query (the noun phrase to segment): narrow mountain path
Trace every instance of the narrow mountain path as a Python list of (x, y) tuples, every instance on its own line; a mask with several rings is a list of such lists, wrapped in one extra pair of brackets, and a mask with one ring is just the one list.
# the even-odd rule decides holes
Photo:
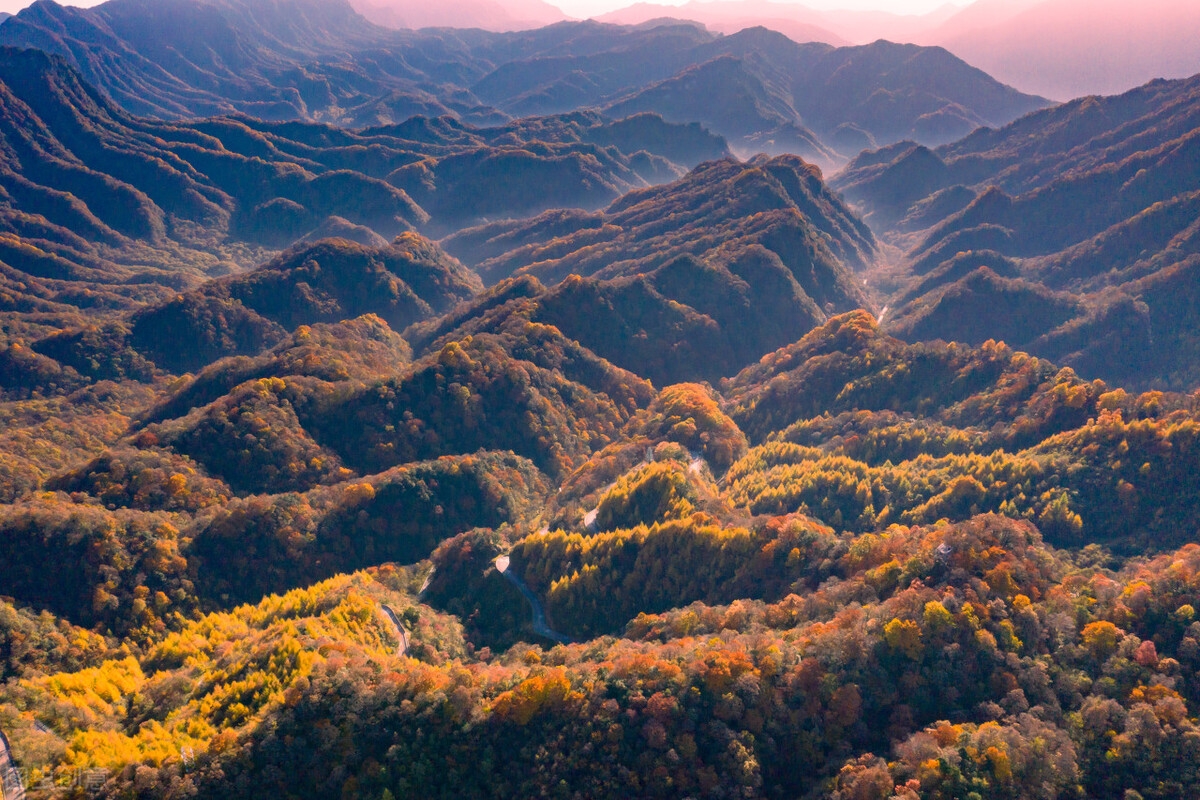
[[(600, 506), (598, 505), (584, 514), (583, 519), (583, 523), (586, 531), (590, 533), (597, 533), (596, 522)], [(615, 481), (606, 486), (598, 493), (598, 497), (602, 500), (609, 491), (616, 486), (617, 482)]]
[[(599, 504), (596, 507), (584, 514), (583, 521), (586, 531), (590, 533), (597, 533), (596, 522), (599, 510)], [(654, 462), (654, 458), (653, 449), (648, 447), (644, 459), (634, 469)], [(613, 481), (599, 491), (598, 495), (601, 499), (617, 485), (618, 481)], [(698, 472), (698, 468), (694, 470)]]
[(382, 611), (394, 626), (398, 640), (397, 655), (406, 655), (408, 647), (408, 641), (407, 632), (394, 611), (391, 607), (385, 604), (381, 604)]
[(510, 556), (502, 555), (496, 559), (495, 564), (498, 571), (507, 579), (516, 586), (532, 606), (532, 626), (535, 633), (546, 638), (562, 644), (569, 644), (572, 640), (568, 637), (552, 629), (548, 626), (543, 608), (540, 601), (518, 576), (510, 570)]
[(7, 737), (0, 731), (0, 788), (4, 800), (24, 800), (26, 796), (24, 787)]

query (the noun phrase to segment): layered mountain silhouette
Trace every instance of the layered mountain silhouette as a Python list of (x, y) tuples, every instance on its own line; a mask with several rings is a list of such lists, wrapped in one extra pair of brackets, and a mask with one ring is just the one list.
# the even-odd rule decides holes
[(1192, 33), (1200, 24), (1200, 9), (1187, 0), (1152, 0), (1136, 4), (1115, 0), (977, 0), (964, 4), (946, 4), (921, 14), (849, 9), (814, 8), (800, 3), (780, 3), (767, 0), (694, 0), (676, 6), (641, 2), (597, 17), (601, 21), (632, 26), (666, 18), (694, 21), (727, 34), (758, 25), (784, 34), (799, 42), (821, 42), (839, 46), (870, 43), (882, 39), (944, 48), (958, 57), (1019, 90), (1062, 100), (1084, 95), (1120, 93), (1154, 78), (1185, 78), (1200, 71), (1200, 47)]
[(1090, 373), (1131, 384), (1187, 386), (1196, 378), (1193, 303), (1198, 261), (1196, 219), (1200, 130), (1200, 78), (1183, 81), (1156, 81), (1120, 96), (1082, 99), (1026, 117), (999, 130), (983, 130), (934, 151), (911, 142), (860, 155), (833, 183), (861, 207), (874, 228), (907, 250), (906, 268), (914, 277), (898, 294), (889, 327), (905, 336), (980, 341), (995, 336)]
[[(695, 123), (677, 125), (645, 111), (616, 120), (595, 112), (575, 112), (479, 129), (450, 117), (421, 117), (353, 132), (319, 123), (262, 121), (242, 114), (177, 123), (134, 117), (91, 88), (62, 59), (36, 51), (5, 49), (0, 55), (9, 123), (3, 262), (11, 309), (25, 316), (58, 312), (62, 331), (28, 338), (32, 348), (13, 355), (6, 384), (59, 392), (94, 380), (198, 371), (224, 356), (258, 357), (299, 325), (329, 324), (371, 312), (398, 332), (410, 327), (418, 354), (469, 335), (498, 334), (519, 320), (553, 326), (601, 357), (659, 382), (722, 378), (842, 311), (870, 305), (855, 274), (876, 263), (874, 236), (825, 185), (819, 169), (795, 156), (736, 161), (724, 142)], [(469, 303), (428, 331), (418, 325), (464, 301)], [(105, 307), (99, 327), (79, 310), (89, 304)], [(444, 251), (414, 230), (447, 237)], [(499, 284), (491, 294), (472, 300), (484, 285)], [(294, 247), (270, 261), (272, 251)]]
[(512, 31), (537, 28), (566, 20), (566, 15), (556, 7), (541, 0), (454, 0), (432, 3), (409, 0), (351, 0), (351, 5), (368, 20), (387, 27), (416, 29), (436, 27), (475, 28), (493, 31)]
[(514, 313), (552, 325), (614, 363), (662, 383), (701, 378), (716, 380), (823, 321), (827, 314), (867, 305), (867, 300), (854, 273), (873, 264), (878, 255), (873, 235), (825, 186), (817, 169), (793, 155), (742, 163), (732, 159), (704, 164), (676, 183), (628, 194), (600, 213), (550, 212), (525, 222), (499, 223), (466, 230), (444, 240), (443, 245), (490, 282), (502, 281), (472, 309), (449, 316), (439, 330), (421, 334), (427, 340), (497, 327)]
[[(560, 102), (603, 107), (478, 127), (451, 116), (420, 116), (392, 124), (381, 100), (371, 127), (355, 130), (301, 120), (265, 121), (242, 114), (182, 122), (135, 117), (86, 82), (64, 59), (31, 50), (0, 52), (4, 115), (2, 276), (9, 308), (24, 314), (73, 314), (97, 302), (118, 315), (165, 302), (204, 281), (262, 263), (284, 247), (336, 237), (378, 252), (405, 231), (446, 238), (445, 247), (491, 286), (514, 275), (533, 276), (546, 296), (566, 297), (564, 278), (582, 276), (571, 290), (614, 300), (614, 324), (572, 334), (603, 357), (657, 381), (717, 379), (838, 312), (870, 304), (852, 270), (869, 270), (878, 259), (871, 233), (822, 184), (819, 172), (795, 159), (727, 161), (730, 145), (802, 150), (810, 161), (834, 161), (839, 147), (912, 137), (858, 156), (835, 183), (906, 256), (911, 282), (887, 274), (879, 283), (889, 328), (911, 338), (1004, 339), (1070, 365), (1128, 383), (1188, 381), (1191, 355), (1174, 305), (1188, 297), (1195, 82), (1157, 82), (1121, 97), (1075, 101), (932, 149), (924, 144), (988, 122), (969, 103), (1014, 115), (1036, 100), (1017, 94), (939, 50), (881, 43), (851, 48), (799, 44), (760, 28), (718, 38), (694, 26), (668, 24), (629, 29), (589, 23), (514, 34), (448, 33), (539, 56), (506, 61), (473, 83), (474, 95), (503, 108), (550, 111)], [(380, 31), (348, 11), (279, 22), (270, 5), (241, 6), (284, 54), (317, 19), (330, 23), (314, 47), (369, 37), (417, 34)], [(674, 331), (671, 341), (715, 354), (700, 371), (691, 356), (675, 360), (636, 347), (647, 326)], [(212, 351), (250, 354), (287, 332), (246, 321), (246, 344)], [(33, 354), (12, 368), (59, 387), (73, 384)], [(87, 374), (145, 372), (128, 353)], [(778, 307), (786, 325), (747, 322), (758, 305)], [(537, 319), (571, 327), (549, 299)], [(28, 14), (76, 13), (43, 2)], [(204, 360), (158, 366), (174, 371), (202, 368)], [(133, 352), (157, 364), (145, 346)], [(403, 328), (419, 319), (388, 319)], [(729, 130), (729, 141), (705, 129)]]
[(839, 8), (818, 8), (795, 2), (782, 3), (771, 0), (690, 0), (675, 6), (652, 2), (638, 2), (595, 18), (601, 21), (629, 25), (638, 25), (665, 18), (694, 20), (713, 30), (729, 34), (748, 27), (761, 26), (784, 34), (798, 42), (821, 42), (838, 46), (869, 43), (881, 39), (897, 42), (924, 41), (915, 38), (966, 11), (949, 3), (923, 14), (901, 13), (871, 9)]
[(163, 368), (176, 373), (196, 370), (226, 355), (255, 355), (285, 339), (286, 334), (301, 325), (331, 323), (372, 313), (396, 330), (439, 313), (477, 293), (482, 288), (477, 277), (431, 242), (415, 234), (405, 234), (382, 248), (369, 248), (341, 239), (328, 239), (290, 250), (250, 273), (209, 283), (160, 305), (141, 310), (131, 318), (129, 344)]
[(794, 41), (802, 43), (818, 42), (839, 46), (853, 44), (850, 40), (824, 26), (824, 20), (819, 12), (797, 5), (782, 6), (776, 3), (741, 0), (737, 2), (691, 2), (670, 6), (656, 3), (640, 2), (594, 17), (597, 21), (625, 25), (642, 25), (668, 19), (689, 20), (703, 24), (707, 29), (726, 34), (732, 34), (747, 28), (762, 27), (781, 33)]
[[(240, 112), (264, 119), (321, 121), (351, 127), (402, 122), (412, 115), (451, 116), (474, 125), (493, 125), (510, 118), (561, 113), (586, 108), (657, 112), (673, 122), (700, 122), (727, 139), (743, 155), (797, 151), (826, 165), (839, 164), (864, 148), (911, 137), (930, 145), (952, 140), (981, 124), (1000, 125), (1047, 102), (1009, 89), (943, 51), (878, 43), (850, 50), (797, 42), (759, 27), (722, 37), (690, 22), (627, 27), (590, 22), (557, 24), (535, 30), (500, 33), (461, 29), (395, 30), (371, 24), (343, 0), (171, 0), (166, 4), (144, 0), (113, 0), (91, 9), (69, 8), (41, 0), (0, 29), (0, 44), (40, 48), (66, 57), (85, 77), (130, 112), (168, 118)], [(699, 92), (712, 101), (700, 109), (684, 92)]]
[[(564, 104), (601, 104), (618, 111), (653, 110), (672, 120), (700, 121), (724, 135), (741, 151), (779, 153), (799, 144), (803, 155), (829, 163), (830, 153), (819, 146), (855, 153), (866, 146), (912, 136), (929, 143), (946, 142), (983, 124), (996, 125), (1046, 104), (1042, 99), (1016, 93), (942, 50), (879, 42), (862, 47), (840, 48), (811, 43), (802, 45), (764, 28), (751, 28), (729, 36), (715, 37), (683, 25), (669, 24), (631, 30), (635, 51), (546, 56), (507, 63), (472, 88), (482, 100), (510, 113), (546, 113), (561, 110)], [(641, 41), (655, 50), (642, 53)]]
[(125, 307), (183, 288), (202, 278), (244, 269), (296, 241), (338, 236), (376, 247), (413, 228), (444, 231), (490, 219), (526, 216), (555, 207), (601, 208), (629, 190), (680, 177), (691, 165), (728, 154), (724, 141), (695, 126), (672, 125), (648, 114), (614, 122), (593, 112), (528, 120), (482, 130), (450, 118), (414, 118), (401, 125), (380, 126), (357, 133), (314, 123), (268, 123), (244, 115), (173, 124), (131, 116), (83, 81), (63, 60), (36, 50), (0, 49), (0, 132), (6, 145), (0, 159), (1, 253), (12, 310), (42, 311), (98, 302), (79, 297), (76, 289), (85, 285), (109, 306)]
[[(716, 381), (822, 323), (830, 314), (870, 305), (855, 274), (876, 263), (874, 236), (824, 184), (820, 169), (795, 156), (736, 161), (724, 142), (695, 123), (678, 125), (646, 112), (615, 120), (595, 112), (576, 112), (478, 129), (451, 117), (421, 118), (352, 132), (319, 123), (263, 121), (240, 115), (171, 123), (134, 117), (91, 88), (60, 57), (11, 48), (0, 51), (0, 72), (7, 112), (4, 217), (8, 230), (0, 241), (8, 307), (33, 326), (28, 348), (8, 351), (5, 386), (47, 393), (67, 391), (92, 381), (195, 372), (226, 356), (259, 357), (300, 325), (329, 324), (372, 313), (398, 333), (409, 328), (419, 356), (469, 335), (499, 335), (521, 323), (553, 326), (597, 356), (661, 383), (702, 378)], [(415, 231), (448, 236), (443, 250)], [(46, 313), (58, 314), (57, 330), (43, 328)], [(428, 321), (465, 301), (464, 306), (436, 324)], [(499, 283), (492, 293), (475, 300), (482, 287)]]
[[(379, 247), (334, 238), (297, 246), (254, 270), (211, 281), (128, 313), (108, 312), (101, 332), (83, 325), (31, 342), (31, 361), (7, 380), (11, 384), (36, 382), (42, 392), (88, 380), (200, 371), (218, 359), (233, 356), (258, 358), (270, 348), (279, 348), (297, 326), (323, 325), (369, 313), (408, 339), (419, 357), (471, 336), (529, 337), (530, 324), (583, 345), (582, 363), (603, 359), (663, 385), (681, 380), (720, 379), (824, 322), (829, 315), (869, 304), (856, 273), (873, 265), (878, 255), (874, 237), (825, 186), (816, 168), (793, 156), (742, 163), (732, 159), (708, 162), (674, 184), (628, 194), (600, 213), (553, 211), (530, 220), (471, 228), (444, 241), (449, 253), (419, 234), (406, 233)], [(277, 376), (272, 367), (244, 365), (221, 374), (245, 380)], [(230, 379), (213, 377), (202, 384), (228, 388)], [(191, 402), (211, 402), (211, 389), (205, 389)], [(472, 267), (496, 285), (481, 294), (484, 285)]]

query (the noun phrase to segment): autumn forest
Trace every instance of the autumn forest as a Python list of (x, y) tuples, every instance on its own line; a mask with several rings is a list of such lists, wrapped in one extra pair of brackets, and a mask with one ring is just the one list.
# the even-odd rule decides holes
[(1200, 76), (1060, 104), (1017, 92), (937, 47), (801, 44), (761, 27), (723, 36), (691, 23), (563, 23), (527, 32), (382, 29), (339, 0), (171, 0), (189, 35), (138, 0), (78, 9), (43, 0), (0, 24), (0, 769), (4, 798), (755, 798), (791, 800), (1184, 800), (1200, 796), (1200, 222)]

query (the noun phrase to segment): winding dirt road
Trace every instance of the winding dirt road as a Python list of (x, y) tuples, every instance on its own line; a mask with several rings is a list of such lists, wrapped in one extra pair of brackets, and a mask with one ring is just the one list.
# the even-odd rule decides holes
[(26, 794), (15, 760), (12, 755), (10, 744), (6, 736), (0, 731), (0, 790), (3, 796), (3, 800), (25, 800)]
[(541, 636), (561, 644), (568, 644), (572, 642), (570, 638), (552, 629), (548, 626), (543, 608), (539, 600), (520, 578), (510, 570), (510, 558), (507, 554), (496, 558), (495, 565), (498, 571), (508, 580), (516, 586), (532, 607), (532, 625), (534, 632)]
[(408, 641), (407, 632), (394, 611), (391, 607), (385, 604), (381, 604), (381, 608), (385, 615), (394, 626), (399, 644), (397, 650), (397, 655), (406, 655), (408, 647)]

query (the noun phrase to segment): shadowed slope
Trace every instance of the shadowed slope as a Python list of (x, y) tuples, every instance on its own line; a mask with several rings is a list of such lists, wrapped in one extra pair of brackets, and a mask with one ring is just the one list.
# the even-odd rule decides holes
[(601, 213), (552, 212), (526, 222), (502, 223), (468, 230), (444, 240), (446, 248), (477, 268), (487, 282), (510, 275), (536, 277), (540, 283), (503, 284), (480, 300), (476, 312), (456, 313), (444, 326), (445, 330), (488, 330), (512, 312), (554, 325), (605, 358), (663, 384), (730, 375), (765, 352), (789, 342), (824, 320), (827, 312), (848, 310), (868, 304), (852, 272), (874, 262), (877, 247), (870, 233), (823, 184), (819, 171), (794, 156), (740, 163), (732, 160), (705, 163), (677, 183), (628, 194)]
[(369, 248), (336, 238), (294, 249), (243, 276), (215, 281), (167, 303), (138, 312), (131, 321), (130, 343), (165, 369), (178, 372), (198, 369), (225, 355), (254, 355), (281, 340), (286, 332), (304, 324), (330, 323), (372, 312), (396, 330), (444, 310), (482, 288), (476, 276), (432, 243), (415, 234), (408, 234), (381, 248)]
[[(863, 154), (832, 181), (888, 239), (908, 250), (905, 266), (919, 277), (898, 293), (904, 304), (889, 323), (907, 336), (982, 339), (1003, 336), (1042, 355), (1061, 360), (1109, 379), (1142, 386), (1186, 387), (1200, 374), (1189, 342), (1195, 321), (1188, 307), (1170, 299), (1190, 294), (1189, 276), (1198, 257), (1195, 212), (1200, 184), (1200, 78), (1181, 81), (1156, 81), (1120, 96), (1082, 99), (1030, 115), (998, 130), (983, 130), (932, 151), (910, 143)], [(944, 313), (936, 324), (929, 309), (954, 306), (953, 298), (971, 299), (994, 315), (1010, 301), (1016, 283), (965, 277), (967, 269), (996, 265), (1002, 258), (1009, 279), (1020, 279), (1030, 300), (1020, 315), (994, 319), (972, 314), (974, 330), (968, 335)]]

